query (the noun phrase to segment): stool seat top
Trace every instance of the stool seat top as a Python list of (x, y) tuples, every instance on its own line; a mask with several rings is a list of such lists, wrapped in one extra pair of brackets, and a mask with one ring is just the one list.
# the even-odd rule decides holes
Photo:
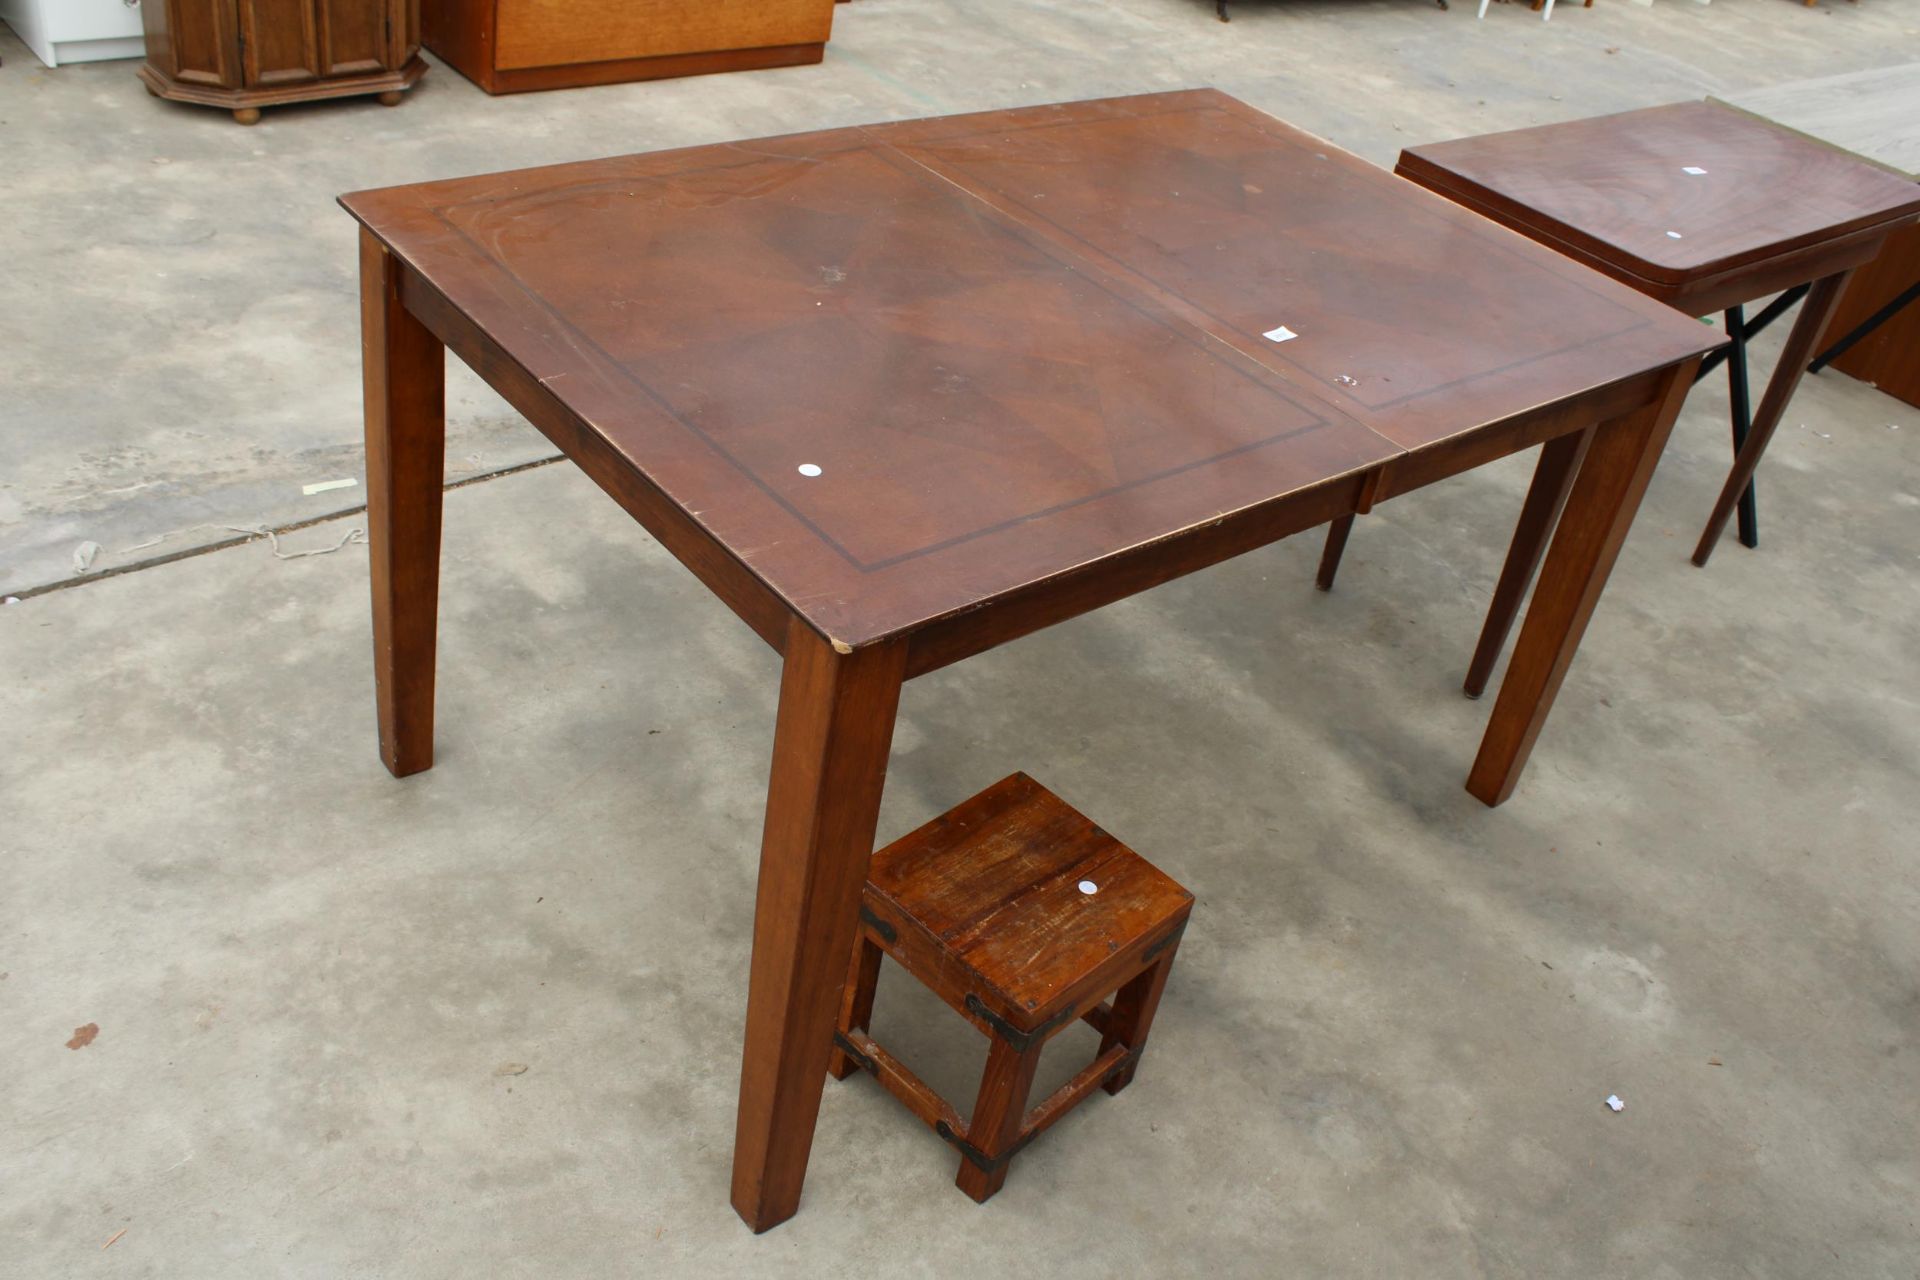
[(1413, 147), (1402, 152), (1396, 171), (1494, 218), (1656, 294), (1790, 252), (1920, 218), (1920, 186), (1851, 156), (1733, 109), (1696, 101)]
[(868, 884), (933, 937), (942, 948), (1002, 996), (1014, 1022), (1025, 1030), (1039, 1025), (1092, 986), (1107, 969), (1137, 961), (1141, 947), (1167, 935), (1190, 911), (1194, 897), (1177, 883), (1026, 774), (1017, 772), (873, 855)]

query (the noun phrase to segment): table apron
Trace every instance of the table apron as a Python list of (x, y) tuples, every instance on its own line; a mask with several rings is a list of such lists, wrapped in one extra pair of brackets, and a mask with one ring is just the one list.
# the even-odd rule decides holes
[(1666, 370), (1655, 370), (1516, 416), (1473, 432), (1463, 434), (1385, 463), (1374, 501), (1383, 501), (1472, 470), (1566, 434), (1626, 415), (1652, 401)]
[[(1754, 301), (1865, 264), (1878, 256), (1894, 226), (1884, 224), (1870, 227), (1838, 239), (1688, 283), (1684, 288), (1663, 293), (1647, 288), (1649, 294), (1691, 315), (1705, 316)], [(1639, 288), (1642, 284), (1619, 276)]]
[(905, 674), (911, 679), (1034, 632), (1325, 523), (1358, 508), (1374, 467), (1289, 495), (1064, 574), (1010, 591), (980, 606), (933, 622), (916, 631), (910, 639)]
[(1044, 628), (1341, 517), (1365, 511), (1376, 502), (1446, 479), (1566, 434), (1627, 415), (1653, 401), (1668, 370), (1661, 369), (1622, 380), (1463, 434), (1371, 468), (1227, 517), (1217, 522), (1009, 593), (975, 609), (930, 624), (910, 637), (906, 668), (908, 678), (927, 673)]

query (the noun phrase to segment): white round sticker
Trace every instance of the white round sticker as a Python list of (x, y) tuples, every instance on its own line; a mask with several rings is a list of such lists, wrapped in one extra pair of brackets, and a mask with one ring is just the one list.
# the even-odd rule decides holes
[(1092, 895), (1096, 893), (1098, 888), (1097, 884), (1090, 880), (1080, 880), (1077, 886), (1080, 892), (1086, 895)]
[(822, 468), (816, 464), (808, 463), (804, 463), (799, 465), (797, 469), (801, 475), (809, 477), (819, 477), (822, 473)]

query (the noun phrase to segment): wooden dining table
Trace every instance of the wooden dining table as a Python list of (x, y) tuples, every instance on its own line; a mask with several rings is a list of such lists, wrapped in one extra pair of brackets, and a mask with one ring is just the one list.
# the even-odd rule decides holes
[(904, 681), (1391, 497), (1576, 432), (1586, 450), (1466, 787), (1489, 806), (1511, 795), (1630, 526), (1697, 364), (1716, 336), (1669, 308), (1217, 91), (1199, 90), (850, 128), (395, 187), (341, 198), (360, 223), (369, 528), (380, 753), (396, 777), (430, 767), (444, 444), (444, 350), (450, 349), (507, 399), (783, 658), (753, 929), (731, 1203), (756, 1232), (789, 1218), (800, 1201)]

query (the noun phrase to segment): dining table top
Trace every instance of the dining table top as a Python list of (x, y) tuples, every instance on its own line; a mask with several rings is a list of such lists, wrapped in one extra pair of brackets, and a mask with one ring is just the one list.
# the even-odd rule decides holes
[(341, 201), (382, 245), (484, 332), (648, 486), (842, 653), (900, 636), (1113, 557), (1141, 554), (1162, 542), (1699, 354), (1718, 340), (1695, 321), (1439, 196), (1215, 90), (1195, 90), (848, 128), (407, 185), (346, 195)]

